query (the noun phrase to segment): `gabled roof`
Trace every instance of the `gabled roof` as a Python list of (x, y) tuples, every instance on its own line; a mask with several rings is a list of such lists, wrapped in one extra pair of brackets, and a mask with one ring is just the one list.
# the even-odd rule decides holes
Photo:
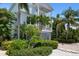
[[(47, 3), (33, 3), (33, 7), (35, 7), (36, 8), (38, 4), (40, 9), (41, 10), (46, 12), (50, 12), (54, 9)], [(13, 3), (10, 8), (9, 10), (11, 11), (14, 6), (17, 4), (15, 3)]]

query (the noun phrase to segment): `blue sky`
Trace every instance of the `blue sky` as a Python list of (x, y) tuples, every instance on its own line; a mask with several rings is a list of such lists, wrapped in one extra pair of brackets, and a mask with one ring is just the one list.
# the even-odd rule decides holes
[[(71, 8), (75, 10), (79, 9), (79, 4), (77, 3), (50, 3), (50, 4), (54, 10), (52, 12), (52, 16), (56, 16), (57, 14), (61, 14), (63, 11), (69, 7), (73, 7)], [(0, 3), (0, 8), (5, 8), (9, 9), (11, 5), (10, 3)]]
[(79, 3), (52, 3), (50, 4), (54, 10), (52, 12), (52, 16), (56, 16), (58, 14), (62, 14), (62, 12), (70, 7), (75, 10), (78, 10), (79, 8)]
[(10, 3), (0, 3), (0, 8), (5, 8), (9, 9), (11, 5)]

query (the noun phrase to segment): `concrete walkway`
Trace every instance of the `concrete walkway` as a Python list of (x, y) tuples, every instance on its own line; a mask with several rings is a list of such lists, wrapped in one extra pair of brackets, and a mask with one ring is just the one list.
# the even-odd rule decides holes
[(58, 49), (65, 51), (74, 53), (79, 54), (79, 43), (66, 44), (63, 44), (59, 43), (58, 45)]
[(7, 56), (6, 53), (6, 51), (0, 50), (0, 56)]
[(68, 44), (64, 44), (60, 43), (58, 45), (58, 49), (53, 50), (52, 54), (49, 55), (51, 56), (79, 56), (79, 43)]
[(79, 53), (79, 43), (65, 44), (63, 43), (64, 44), (60, 43), (59, 43), (58, 47), (59, 49), (70, 50), (74, 51), (78, 53)]
[(68, 52), (57, 49), (53, 50), (52, 54), (48, 55), (51, 56), (79, 56), (79, 54), (73, 53)]

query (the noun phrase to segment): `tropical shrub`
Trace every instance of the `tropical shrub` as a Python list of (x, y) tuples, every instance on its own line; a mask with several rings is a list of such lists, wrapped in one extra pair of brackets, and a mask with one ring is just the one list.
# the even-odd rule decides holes
[(66, 43), (73, 43), (78, 42), (78, 36), (76, 30), (68, 30), (70, 31), (65, 31), (63, 32), (58, 40), (59, 42)]
[[(32, 23), (30, 24), (36, 24), (34, 23), (40, 22), (40, 24), (44, 25), (48, 25), (50, 20), (51, 20), (50, 17), (45, 16), (43, 15), (44, 16), (40, 15), (41, 16), (34, 15), (30, 15), (30, 16), (26, 18), (28, 19), (27, 22), (28, 24)], [(38, 19), (39, 19), (39, 20), (38, 21)]]
[(26, 40), (22, 40), (18, 39), (20, 40), (16, 39), (18, 40), (14, 40), (12, 43), (10, 48), (13, 49), (18, 49), (18, 50), (22, 49), (27, 48), (28, 45)]
[(56, 38), (60, 36), (63, 31), (65, 30), (64, 21), (59, 17), (57, 17), (54, 21), (52, 25), (52, 30), (53, 30), (51, 34), (52, 34), (52, 38)]
[(12, 49), (22, 49), (27, 48), (28, 44), (27, 46), (27, 41), (25, 40), (18, 39), (20, 40), (17, 39), (15, 40), (7, 41), (3, 41), (1, 45), (2, 48), (7, 50), (11, 48)]
[(27, 22), (28, 24), (32, 23), (30, 24), (35, 24), (37, 22), (38, 18), (39, 17), (35, 15), (31, 15), (26, 18), (28, 19)]
[(48, 45), (54, 49), (56, 49), (58, 46), (58, 42), (57, 41), (49, 40), (48, 43)]
[(46, 56), (52, 53), (52, 48), (50, 47), (37, 47), (35, 48), (24, 49), (16, 50), (18, 49), (13, 50), (15, 49), (9, 49), (6, 54), (10, 56)]
[(7, 50), (8, 49), (11, 47), (11, 43), (14, 41), (3, 41), (1, 44), (1, 46), (2, 48)]
[(12, 28), (12, 24), (14, 24), (15, 19), (16, 19), (14, 14), (6, 9), (4, 8), (0, 8), (0, 38), (2, 38), (2, 40), (6, 40), (4, 39), (10, 40), (11, 38), (10, 34), (11, 35)]
[(33, 41), (32, 39), (30, 43), (32, 47), (33, 45), (34, 49), (35, 47), (46, 46), (53, 47), (51, 48), (56, 49), (58, 46), (58, 42), (57, 41), (49, 40), (37, 39), (33, 39)]
[(40, 37), (41, 36), (34, 36), (36, 35), (32, 36), (31, 40), (38, 39), (39, 41)]
[(29, 24), (25, 26), (25, 33), (26, 33), (28, 38), (31, 39), (31, 37), (35, 35), (36, 36), (38, 36), (40, 32), (40, 30), (38, 29), (39, 28), (33, 25)]
[(44, 40), (38, 39), (34, 39), (34, 36), (30, 42), (30, 44), (33, 48), (43, 46), (42, 44)]

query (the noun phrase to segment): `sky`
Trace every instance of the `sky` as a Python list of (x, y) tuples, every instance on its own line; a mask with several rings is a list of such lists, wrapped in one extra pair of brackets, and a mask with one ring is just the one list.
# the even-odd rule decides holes
[(9, 9), (11, 5), (11, 3), (0, 3), (0, 8), (5, 8)]
[(62, 12), (66, 10), (70, 7), (74, 10), (78, 10), (79, 8), (79, 3), (52, 3), (50, 4), (54, 10), (52, 12), (52, 16), (56, 16), (58, 14), (62, 14)]
[[(62, 14), (62, 12), (70, 7), (75, 10), (78, 10), (79, 8), (79, 4), (77, 3), (50, 3), (50, 5), (54, 10), (52, 12), (52, 16), (54, 16), (54, 17), (58, 14)], [(11, 5), (10, 3), (0, 3), (0, 8), (5, 8), (9, 9)]]

